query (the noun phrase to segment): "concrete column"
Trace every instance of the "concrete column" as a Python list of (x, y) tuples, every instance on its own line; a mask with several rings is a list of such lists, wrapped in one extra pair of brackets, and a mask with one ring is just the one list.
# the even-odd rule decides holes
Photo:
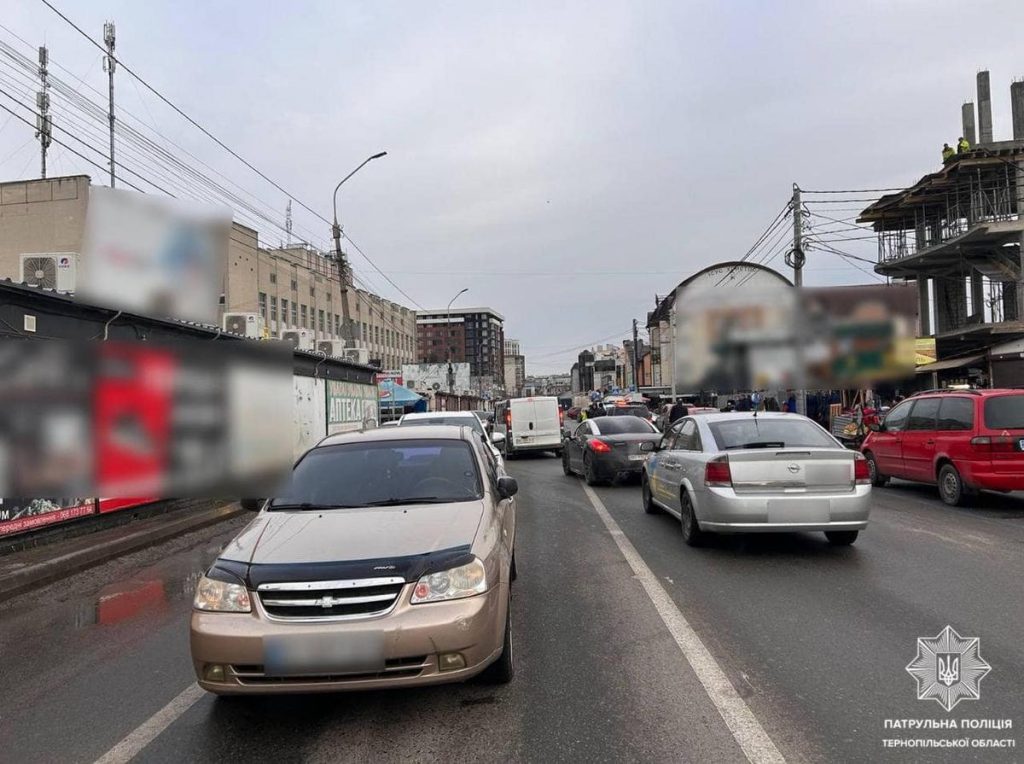
[(1003, 321), (1014, 321), (1018, 320), (1018, 300), (1019, 284), (1015, 282), (1003, 282), (1002, 300), (1003, 314)]
[(1019, 80), (1011, 83), (1010, 91), (1012, 115), (1013, 137), (1014, 141), (1024, 141), (1024, 80)]
[(984, 302), (985, 298), (984, 291), (984, 284), (982, 274), (976, 270), (971, 272), (971, 279), (970, 283), (971, 289), (971, 301), (972, 305), (971, 309), (972, 315), (981, 315), (984, 322)]
[[(1014, 320), (1021, 320), (1020, 310), (1024, 305), (1024, 227), (1022, 227), (1018, 236), (1018, 262), (1020, 269), (1015, 291)], [(1016, 204), (1018, 225), (1024, 226), (1024, 157), (1017, 159), (1016, 184), (1016, 191), (1017, 195)], [(1019, 85), (1024, 83), (1014, 83)], [(1009, 315), (1006, 320), (1010, 320)]]
[(962, 135), (969, 143), (973, 148), (976, 143), (975, 118), (973, 102), (967, 102), (962, 105)]
[(935, 292), (937, 333), (942, 333), (954, 330), (963, 326), (966, 314), (966, 283), (961, 277), (951, 276), (935, 280)]
[(925, 337), (932, 335), (929, 293), (928, 287), (929, 279), (925, 277), (919, 277), (917, 280), (919, 307), (919, 335)]
[(977, 95), (979, 144), (992, 143), (993, 137), (990, 85), (989, 71), (982, 71), (977, 74)]

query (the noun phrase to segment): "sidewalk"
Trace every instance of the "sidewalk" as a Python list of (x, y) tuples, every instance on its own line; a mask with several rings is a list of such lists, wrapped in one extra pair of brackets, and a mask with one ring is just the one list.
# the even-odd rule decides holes
[(237, 503), (217, 503), (207, 509), (167, 513), (85, 535), (0, 556), (0, 602), (22, 593), (45, 585), (77, 572), (180, 535), (233, 518), (245, 512)]

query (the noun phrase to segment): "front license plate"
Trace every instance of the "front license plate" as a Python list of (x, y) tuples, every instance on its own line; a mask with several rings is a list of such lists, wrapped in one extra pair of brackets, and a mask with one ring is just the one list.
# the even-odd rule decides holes
[(767, 511), (769, 523), (824, 523), (830, 520), (829, 502), (827, 501), (777, 499), (768, 501)]
[(646, 454), (632, 454), (628, 457), (630, 461), (642, 461), (646, 458)]
[(383, 639), (380, 633), (335, 633), (265, 637), (264, 642), (264, 673), (268, 676), (323, 675), (377, 673), (384, 669)]

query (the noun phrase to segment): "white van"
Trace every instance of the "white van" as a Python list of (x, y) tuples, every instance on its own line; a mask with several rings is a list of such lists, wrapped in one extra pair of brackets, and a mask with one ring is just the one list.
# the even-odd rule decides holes
[(504, 448), (506, 456), (510, 458), (521, 452), (532, 451), (550, 451), (560, 456), (562, 445), (562, 414), (555, 396), (510, 399), (496, 404), (494, 429), (505, 435)]

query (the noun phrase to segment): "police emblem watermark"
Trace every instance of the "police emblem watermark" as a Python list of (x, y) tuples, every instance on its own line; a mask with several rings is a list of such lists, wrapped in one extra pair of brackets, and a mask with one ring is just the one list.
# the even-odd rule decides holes
[(917, 682), (917, 696), (919, 700), (935, 700), (949, 713), (961, 700), (977, 700), (980, 696), (980, 683), (992, 668), (980, 655), (980, 640), (976, 637), (966, 638), (959, 635), (952, 627), (947, 625), (936, 637), (919, 637), (917, 641), (917, 655), (905, 668)]

